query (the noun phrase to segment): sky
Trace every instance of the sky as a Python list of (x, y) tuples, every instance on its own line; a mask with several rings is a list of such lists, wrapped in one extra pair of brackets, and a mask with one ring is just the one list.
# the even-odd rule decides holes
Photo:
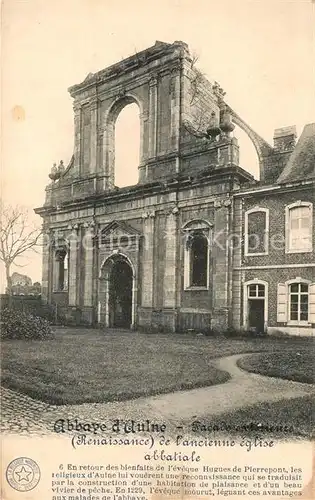
[[(95, 72), (154, 44), (156, 40), (171, 42), (181, 40), (188, 44), (192, 52), (198, 55), (198, 65), (211, 81), (217, 80), (225, 91), (227, 102), (259, 133), (271, 143), (275, 128), (296, 124), (299, 135), (305, 123), (314, 122), (315, 56), (315, 4), (312, 0), (132, 0), (55, 0), (2, 0), (2, 155), (1, 196), (6, 202), (26, 206), (34, 223), (41, 221), (32, 212), (33, 208), (41, 206), (44, 200), (44, 191), (52, 164), (62, 159), (66, 165), (73, 153), (73, 119), (72, 100), (67, 90), (71, 85), (81, 82), (89, 72)], [(39, 255), (31, 255), (24, 260), (25, 268), (11, 269), (28, 274), (34, 281), (41, 280), (41, 260)], [(255, 174), (255, 159), (252, 148), (240, 134), (240, 138), (245, 144), (244, 160), (247, 168)], [(126, 139), (126, 129), (121, 128), (121, 137)], [(126, 163), (126, 156), (121, 161)], [(3, 281), (2, 268), (0, 277)]]

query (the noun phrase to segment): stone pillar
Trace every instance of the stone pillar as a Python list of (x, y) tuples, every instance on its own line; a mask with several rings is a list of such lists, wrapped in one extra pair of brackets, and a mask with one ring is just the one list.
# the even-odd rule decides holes
[(233, 268), (239, 268), (233, 271), (232, 296), (232, 323), (234, 328), (240, 329), (242, 324), (241, 318), (242, 306), (242, 272), (240, 268), (242, 264), (242, 248), (243, 216), (243, 200), (240, 198), (234, 198), (234, 207), (233, 222), (234, 226), (232, 230), (235, 236), (235, 241), (233, 247)]
[(90, 101), (91, 123), (90, 147), (90, 173), (95, 175), (97, 168), (97, 159), (98, 137), (98, 101), (95, 97), (94, 99)]
[(110, 120), (106, 126), (104, 130), (103, 143), (103, 160), (105, 179), (104, 190), (111, 189), (114, 187), (114, 139), (115, 141), (114, 124)]
[(145, 163), (145, 159), (144, 142), (146, 123), (148, 119), (148, 112), (144, 112), (139, 114), (140, 124), (140, 143), (139, 162), (139, 166), (143, 165)]
[(149, 120), (149, 111), (145, 110), (140, 115), (140, 150), (139, 173), (138, 183), (146, 182), (147, 178), (147, 168), (146, 164), (149, 155), (148, 138), (149, 126), (148, 128)]
[(79, 246), (78, 237), (78, 225), (75, 225), (71, 234), (69, 238), (69, 247), (70, 251), (69, 260), (69, 279), (68, 283), (69, 301), (69, 306), (76, 306), (78, 301), (77, 292), (78, 256), (78, 250)]
[(52, 291), (54, 292), (59, 290), (59, 273), (60, 267), (58, 249), (58, 232), (54, 232), (53, 237), (52, 235), (53, 240), (52, 253)]
[(157, 106), (158, 102), (157, 85), (158, 81), (156, 77), (153, 77), (149, 82), (149, 154), (149, 158), (156, 157), (157, 151)]
[(154, 221), (155, 213), (146, 214), (143, 215), (143, 229), (144, 243), (143, 248), (142, 271), (142, 307), (152, 307), (153, 301), (153, 265), (154, 237)]
[[(174, 151), (179, 152), (180, 134), (180, 68), (173, 68), (171, 75), (170, 91), (171, 105), (171, 150)], [(176, 172), (180, 171), (179, 170), (179, 159), (177, 156), (176, 161)]]
[(83, 302), (84, 306), (89, 307), (93, 307), (93, 265), (94, 243), (94, 234), (93, 227), (89, 226), (87, 229), (83, 239), (83, 244), (85, 252), (85, 259), (84, 264), (85, 268), (84, 281), (84, 291)]
[(177, 283), (176, 282), (177, 253), (177, 214), (178, 210), (176, 207), (167, 217), (165, 235), (165, 256), (164, 279), (164, 307), (171, 308), (175, 308), (176, 306)]
[(137, 281), (137, 277), (134, 273), (132, 283), (132, 316), (131, 329), (135, 329), (136, 325), (137, 301), (137, 297), (138, 289), (137, 285), (138, 279)]
[(99, 174), (104, 174), (104, 149), (103, 145), (104, 139), (104, 128), (100, 126), (98, 127), (97, 136), (98, 136), (97, 141), (97, 153), (96, 168), (96, 172)]
[(50, 235), (49, 232), (43, 231), (43, 241), (42, 264), (42, 277), (41, 296), (42, 302), (46, 304), (49, 302), (49, 278), (51, 262), (51, 252), (52, 248)]
[(229, 210), (230, 200), (223, 201), (220, 201), (215, 204), (216, 209), (215, 216), (215, 236), (213, 248), (213, 252), (215, 265), (215, 271), (213, 279), (213, 301), (214, 309), (213, 314), (212, 327), (219, 330), (225, 330), (228, 325), (228, 284), (229, 280), (228, 243), (228, 230)]
[(81, 105), (77, 102), (75, 101), (73, 105), (74, 115), (74, 159), (73, 172), (78, 175), (79, 175), (80, 169), (81, 147)]

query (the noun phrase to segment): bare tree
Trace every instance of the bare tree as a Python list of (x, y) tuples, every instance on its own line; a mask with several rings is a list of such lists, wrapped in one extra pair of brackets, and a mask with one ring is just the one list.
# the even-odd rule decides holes
[(211, 84), (207, 79), (205, 73), (198, 69), (197, 64), (199, 59), (198, 55), (194, 52), (191, 57), (191, 62), (190, 71), (188, 77), (189, 82), (190, 106), (189, 112), (186, 119), (184, 121), (184, 125), (188, 132), (198, 138), (207, 138), (207, 130), (211, 116), (211, 110), (208, 105), (207, 100), (207, 94), (211, 88)]
[(186, 118), (184, 121), (184, 125), (188, 132), (198, 138), (209, 138), (208, 131), (208, 127), (215, 118), (213, 118), (213, 108), (209, 99), (209, 94), (215, 94), (223, 103), (223, 98), (225, 93), (221, 87), (216, 81), (212, 83), (208, 80), (204, 72), (197, 68), (197, 64), (199, 59), (197, 53), (192, 54), (190, 72), (188, 77), (189, 81), (190, 108)]
[(37, 227), (32, 226), (29, 220), (29, 215), (27, 209), (17, 206), (5, 205), (1, 200), (0, 245), (0, 260), (4, 263), (6, 274), (7, 289), (10, 296), (12, 291), (11, 270), (12, 263), (20, 268), (24, 266), (16, 262), (30, 250), (36, 251), (39, 243), (39, 238), (41, 234), (41, 230)]
[(200, 97), (201, 89), (202, 82), (204, 81), (205, 77), (204, 73), (199, 69), (196, 66), (197, 63), (199, 59), (199, 56), (195, 53), (193, 53), (191, 61), (191, 65), (192, 75), (190, 79), (190, 91), (191, 95), (190, 102), (191, 105), (199, 101)]

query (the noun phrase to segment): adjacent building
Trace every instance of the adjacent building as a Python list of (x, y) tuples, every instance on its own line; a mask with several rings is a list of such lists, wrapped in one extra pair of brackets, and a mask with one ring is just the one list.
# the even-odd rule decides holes
[(15, 295), (41, 295), (41, 283), (37, 282), (32, 283), (32, 279), (29, 276), (21, 274), (17, 272), (13, 272), (11, 278), (11, 285), (10, 294)]
[[(227, 103), (224, 91), (217, 82), (209, 83), (195, 67), (185, 42), (157, 43), (153, 46), (87, 78), (69, 89), (74, 105), (74, 153), (68, 166), (54, 166), (50, 174), (51, 182), (47, 187), (44, 206), (35, 210), (41, 215), (46, 236), (43, 257), (42, 297), (45, 302), (58, 305), (69, 319), (84, 324), (112, 327), (162, 330), (166, 331), (252, 329), (262, 332), (282, 331), (294, 334), (313, 335), (315, 326), (314, 192), (315, 170), (315, 124), (307, 125), (297, 143), (295, 127), (276, 129), (272, 146), (252, 129)], [(118, 189), (115, 185), (115, 122), (121, 110), (131, 102), (139, 106), (140, 138), (139, 182), (133, 186)], [(260, 171), (259, 181), (239, 165), (239, 146), (233, 131), (236, 125), (245, 131), (256, 148)]]

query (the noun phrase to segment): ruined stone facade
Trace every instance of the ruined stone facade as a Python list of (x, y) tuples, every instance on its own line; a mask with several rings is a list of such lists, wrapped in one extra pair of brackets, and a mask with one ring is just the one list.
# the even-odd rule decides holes
[[(255, 255), (247, 255), (245, 244), (249, 210), (258, 206), (264, 217), (263, 238), (268, 238), (267, 213), (269, 226), (285, 233), (284, 214), (288, 203), (296, 199), (308, 203), (314, 213), (314, 180), (296, 180), (294, 185), (276, 183), (295, 148), (295, 138), (292, 129), (276, 131), (274, 147), (270, 145), (256, 133), (225, 102), (223, 91), (217, 83), (210, 84), (194, 66), (186, 44), (180, 41), (169, 44), (157, 42), (154, 46), (95, 74), (89, 74), (83, 82), (70, 88), (74, 103), (74, 154), (68, 166), (53, 167), (44, 206), (35, 210), (42, 216), (44, 230), (47, 238), (43, 254), (42, 298), (45, 302), (58, 305), (68, 319), (82, 324), (177, 331), (259, 327), (262, 311), (257, 310), (258, 324), (248, 324), (250, 313), (253, 323), (254, 313), (248, 311), (251, 298), (244, 290), (254, 281), (269, 285), (270, 294), (269, 307), (264, 288), (263, 328), (282, 326), (290, 321), (277, 322), (275, 291), (279, 284), (293, 276), (306, 277), (309, 287), (307, 320), (298, 321), (308, 334), (314, 328), (314, 240), (310, 250), (289, 257), (284, 250), (275, 256), (267, 253), (265, 247)], [(130, 102), (139, 106), (141, 135), (138, 185), (118, 189), (115, 185), (115, 123), (119, 113)], [(231, 135), (236, 124), (248, 134), (256, 149), (260, 168), (260, 183), (239, 166), (239, 149), (237, 139)]]

